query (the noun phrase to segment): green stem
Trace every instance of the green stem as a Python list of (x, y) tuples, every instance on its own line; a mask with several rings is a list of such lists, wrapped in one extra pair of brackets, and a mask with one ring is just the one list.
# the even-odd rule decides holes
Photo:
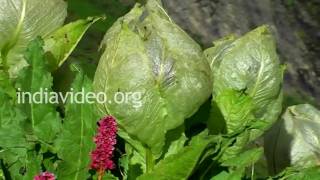
[(154, 166), (154, 161), (152, 153), (150, 149), (148, 148), (144, 149), (146, 150), (146, 169), (147, 173), (151, 172), (153, 170)]
[(255, 168), (254, 170), (255, 166), (254, 168), (254, 163), (252, 164), (251, 175), (251, 180), (252, 180), (256, 179), (254, 178)]
[(209, 166), (206, 168), (204, 172), (199, 179), (202, 180), (204, 179), (206, 174), (207, 174), (214, 164), (214, 162), (211, 162)]

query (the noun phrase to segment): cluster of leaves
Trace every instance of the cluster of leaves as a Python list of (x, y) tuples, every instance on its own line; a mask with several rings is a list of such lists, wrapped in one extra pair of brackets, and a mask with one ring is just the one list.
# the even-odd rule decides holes
[[(116, 117), (119, 129), (118, 134), (124, 147), (117, 170), (121, 174), (123, 179), (217, 179), (267, 178), (298, 179), (319, 178), (319, 141), (320, 111), (308, 104), (288, 107), (283, 116), (279, 118), (282, 112), (282, 88), (284, 67), (280, 64), (276, 51), (275, 41), (270, 27), (263, 25), (241, 37), (229, 36), (214, 42), (212, 47), (203, 51), (200, 46), (175, 24), (165, 11), (159, 0), (148, 0), (145, 5), (138, 4), (127, 14), (117, 20), (107, 32), (101, 44), (103, 52), (93, 80), (91, 76), (86, 74), (81, 65), (72, 64), (71, 69), (76, 75), (71, 86), (76, 92), (81, 90), (103, 92), (109, 97), (113, 97), (120, 92), (127, 93), (138, 92), (142, 94), (140, 107), (135, 105), (136, 99), (128, 99), (124, 103), (109, 102), (105, 104), (56, 104), (17, 104), (16, 90), (33, 93), (44, 87), (51, 93), (53, 85), (52, 72), (58, 69), (70, 55), (88, 28), (101, 18), (90, 18), (73, 22), (62, 26), (66, 15), (66, 4), (61, 0), (0, 0), (0, 47), (1, 51), (0, 68), (0, 178), (13, 179), (31, 179), (40, 172), (49, 171), (55, 174), (58, 179), (81, 179), (94, 178), (94, 172), (89, 171), (90, 153), (94, 145), (92, 139), (95, 132), (97, 119), (108, 114)], [(117, 178), (109, 173), (104, 176), (109, 179)], [(264, 145), (260, 142), (264, 139)]]
[[(6, 179), (32, 179), (36, 175), (44, 171), (49, 171), (55, 173), (59, 179), (85, 179), (90, 177), (88, 166), (90, 159), (90, 151), (95, 147), (92, 138), (95, 133), (97, 117), (92, 104), (72, 104), (68, 101), (66, 105), (52, 104), (39, 104), (31, 103), (21, 104), (17, 103), (16, 91), (35, 93), (42, 88), (52, 92), (53, 81), (52, 72), (61, 66), (76, 46), (88, 28), (101, 18), (89, 18), (72, 22), (62, 27), (66, 15), (67, 7), (65, 2), (60, 0), (1, 0), (0, 26), (1, 50), (0, 91), (0, 153), (2, 176)], [(76, 75), (71, 86), (75, 92), (79, 92), (83, 89), (87, 92), (92, 91), (92, 79), (85, 74), (80, 65), (73, 64), (71, 68)]]

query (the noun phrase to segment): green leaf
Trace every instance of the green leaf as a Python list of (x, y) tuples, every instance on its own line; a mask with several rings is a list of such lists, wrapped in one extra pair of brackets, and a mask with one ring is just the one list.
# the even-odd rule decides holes
[[(24, 174), (22, 179), (27, 180), (33, 179), (34, 177), (35, 176), (41, 173), (42, 171), (41, 169), (42, 155), (38, 155), (35, 151), (31, 151), (27, 152), (27, 153), (25, 165), (25, 174)], [(17, 174), (12, 174), (15, 175)]]
[(118, 133), (117, 134), (126, 140), (125, 146), (125, 150), (128, 161), (129, 168), (127, 174), (128, 179), (135, 179), (146, 171), (146, 150), (142, 145), (141, 143), (129, 137), (129, 136), (127, 133), (120, 129), (118, 129)]
[(299, 105), (288, 107), (281, 120), (272, 129), (265, 138), (265, 146), (268, 163), (271, 172), (275, 173), (280, 171), (288, 166), (307, 167), (318, 165), (320, 161), (319, 152), (320, 154), (320, 134), (319, 130), (320, 126), (320, 111), (314, 107), (308, 104)]
[[(23, 143), (22, 145), (16, 145), (15, 147), (5, 148), (1, 150), (0, 151), (0, 159), (3, 159), (4, 164), (6, 168), (9, 172), (12, 179), (22, 180), (26, 180), (33, 179), (33, 177), (41, 172), (41, 167), (42, 155), (37, 154), (34, 150), (29, 150), (25, 147), (23, 147)], [(13, 143), (16, 139), (10, 139)]]
[(316, 168), (308, 169), (304, 170), (298, 173), (290, 175), (291, 176), (287, 176), (287, 180), (310, 180), (319, 179), (320, 177), (320, 168), (318, 167), (314, 167)]
[[(71, 179), (86, 179), (90, 176), (88, 167), (90, 163), (90, 151), (94, 149), (94, 145), (93, 138), (95, 134), (96, 122), (100, 119), (96, 114), (93, 104), (86, 103), (82, 104), (78, 104), (72, 103), (69, 98), (66, 108), (66, 114), (63, 125), (61, 134), (59, 136), (55, 144), (59, 158), (62, 160), (58, 167), (58, 178), (63, 180), (64, 179), (68, 180)], [(71, 87), (75, 93), (80, 92), (84, 90), (85, 93), (92, 92), (92, 82), (83, 72), (78, 66), (74, 69), (80, 69)]]
[[(119, 180), (119, 178), (115, 176), (110, 172), (107, 172), (106, 174), (105, 172), (102, 178), (104, 180)], [(88, 179), (91, 179), (97, 180), (98, 179), (98, 175), (96, 174), (92, 176), (93, 177)]]
[(130, 163), (129, 157), (126, 155), (122, 155), (120, 159), (119, 160), (119, 164), (118, 162), (120, 170), (123, 180), (124, 179), (128, 179), (128, 174)]
[(118, 180), (120, 179), (109, 172), (107, 173), (105, 173), (103, 177), (103, 179), (110, 180)]
[(141, 142), (147, 149), (151, 149), (153, 155), (157, 158), (161, 155), (165, 141), (166, 132), (176, 128), (183, 124), (184, 120), (192, 115), (208, 98), (211, 92), (211, 79), (209, 66), (205, 59), (200, 46), (183, 31), (169, 18), (159, 2), (154, 0), (150, 0), (145, 6), (136, 5), (129, 13), (117, 21), (106, 34), (102, 44), (104, 48), (104, 53), (101, 58), (96, 73), (94, 83), (95, 90), (99, 92), (105, 92), (111, 101), (119, 92), (124, 94), (133, 93), (141, 93), (140, 103), (142, 105), (138, 107), (133, 98), (123, 103), (115, 103), (114, 101), (110, 103), (100, 104), (98, 107), (102, 114), (110, 114), (116, 117), (120, 128), (124, 130), (130, 137)]
[(11, 100), (7, 97), (3, 97), (3, 94), (0, 93), (0, 147), (5, 148), (23, 147), (26, 146), (26, 141), (24, 133), (22, 126), (24, 121), (26, 118), (17, 108), (13, 106)]
[(140, 154), (137, 152), (142, 152), (133, 148), (128, 144), (126, 144), (126, 155), (129, 161), (128, 168), (127, 176), (129, 180), (133, 179), (137, 179), (140, 175), (146, 172), (146, 167), (145, 154)]
[(3, 162), (4, 166), (10, 173), (13, 177), (18, 176), (22, 176), (19, 173), (21, 168), (24, 168), (26, 165), (27, 148), (29, 145), (26, 140), (23, 127), (23, 122), (27, 119), (24, 115), (19, 109), (15, 107), (12, 99), (9, 95), (6, 90), (13, 89), (8, 76), (1, 76), (0, 79), (0, 159)]
[(200, 134), (192, 138), (189, 144), (183, 148), (178, 152), (176, 154), (170, 155), (164, 159), (159, 162), (155, 167), (153, 171), (145, 174), (139, 177), (138, 179), (160, 179), (158, 180), (165, 179), (176, 180), (187, 179), (192, 173), (196, 167), (206, 149), (211, 148), (215, 144), (216, 140), (214, 137), (207, 135), (207, 131), (205, 131)]
[(167, 151), (164, 156), (165, 158), (171, 155), (178, 153), (184, 146), (187, 140), (188, 140), (184, 133), (173, 132), (175, 133), (171, 134), (169, 133), (167, 137), (167, 141), (169, 139), (171, 139), (170, 144)]
[[(135, 179), (143, 173), (152, 170), (153, 167), (155, 163), (153, 157), (147, 156), (149, 155), (147, 149), (146, 149), (137, 142), (128, 137), (128, 135), (124, 135), (122, 131), (120, 131), (119, 135), (127, 140), (126, 149), (127, 158), (129, 159), (129, 165), (130, 167), (128, 173), (128, 178), (131, 179)], [(188, 140), (184, 133), (185, 130), (183, 125), (177, 128), (169, 131), (168, 131), (166, 135), (166, 143), (164, 147), (164, 151), (159, 160), (165, 158), (169, 156), (177, 153), (183, 148), (184, 148), (186, 141)], [(150, 159), (147, 158), (152, 158)]]
[(22, 180), (22, 173), (24, 173), (26, 168), (25, 165), (26, 161), (27, 149), (23, 148), (14, 148), (16, 149), (6, 150), (1, 150), (0, 157), (0, 159), (3, 159), (4, 166), (11, 178), (20, 180), (21, 178)]
[(278, 175), (274, 177), (273, 178), (273, 179), (290, 180), (299, 180), (303, 179), (304, 180), (308, 180), (319, 179), (320, 177), (320, 170), (319, 166), (314, 166), (316, 167), (303, 168), (303, 169), (295, 167), (290, 167), (286, 169)]
[(61, 66), (70, 55), (77, 45), (85, 33), (91, 26), (92, 25), (99, 20), (103, 18), (101, 17), (88, 17), (90, 18), (78, 20), (74, 22), (72, 22), (60, 28), (54, 32), (49, 35), (50, 36), (44, 39), (45, 43), (44, 49), (47, 54), (48, 57), (50, 57), (49, 60), (50, 66), (52, 70), (56, 70), (59, 66)]
[(211, 104), (209, 112), (209, 117), (207, 118), (207, 122), (206, 122), (208, 130), (209, 130), (209, 134), (221, 134), (225, 133), (226, 129), (226, 126), (225, 121), (223, 115), (216, 102), (215, 101), (211, 101)]
[(108, 174), (105, 174), (103, 178), (107, 179), (108, 180), (119, 180), (119, 178), (110, 173), (106, 173)]
[(0, 0), (0, 45), (2, 61), (4, 68), (9, 70), (11, 77), (16, 77), (21, 69), (27, 65), (26, 61), (23, 56), (25, 50), (30, 41), (39, 36), (45, 37), (62, 25), (67, 14), (66, 9), (67, 8), (66, 3), (62, 0)]
[[(10, 80), (8, 75), (2, 71), (0, 71), (0, 135), (1, 133), (0, 140), (0, 147), (10, 147), (10, 144), (13, 144), (12, 141), (12, 137), (16, 137), (14, 139), (16, 139), (15, 143), (22, 145), (25, 144), (24, 140), (23, 140), (22, 123), (25, 119), (25, 116), (14, 106), (14, 102), (12, 98), (12, 96), (16, 96), (15, 90)], [(15, 129), (15, 131), (12, 130)]]
[(230, 133), (236, 132), (240, 127), (244, 127), (250, 124), (253, 119), (254, 121), (254, 118), (251, 113), (252, 108), (253, 105), (252, 98), (248, 96), (241, 92), (239, 92), (232, 90), (225, 90), (227, 91), (223, 92), (218, 96), (217, 96), (215, 101), (220, 105), (220, 109), (225, 119), (231, 121), (227, 121), (228, 131)]
[(242, 179), (242, 171), (229, 172), (223, 171), (222, 172), (210, 179), (213, 180), (238, 180)]
[(0, 93), (3, 93), (10, 96), (10, 97), (14, 99), (16, 96), (16, 91), (14, 87), (13, 86), (12, 82), (10, 80), (9, 74), (5, 71), (4, 70), (0, 70)]
[(5, 180), (4, 177), (5, 179), (4, 175), (3, 171), (4, 170), (0, 169), (0, 180)]
[(258, 161), (263, 154), (263, 149), (261, 148), (254, 148), (256, 149), (251, 149), (239, 154), (238, 156), (226, 160), (221, 164), (224, 166), (228, 166), (242, 168), (249, 166)]
[[(19, 108), (27, 115), (28, 119), (26, 125), (27, 134), (31, 135), (35, 135), (38, 141), (48, 143), (52, 143), (55, 138), (57, 134), (60, 130), (61, 120), (54, 104), (49, 103), (51, 98), (45, 98), (45, 94), (52, 92), (52, 76), (48, 70), (44, 56), (44, 52), (42, 48), (44, 42), (39, 38), (38, 38), (31, 42), (27, 49), (25, 57), (26, 61), (29, 65), (21, 70), (20, 74), (16, 81), (16, 87), (21, 93), (21, 101), (23, 96), (26, 102), (20, 101)], [(30, 94), (23, 95), (24, 92), (31, 93), (30, 97)], [(41, 95), (36, 96), (35, 93), (39, 93)], [(42, 98), (40, 98), (42, 93)]]

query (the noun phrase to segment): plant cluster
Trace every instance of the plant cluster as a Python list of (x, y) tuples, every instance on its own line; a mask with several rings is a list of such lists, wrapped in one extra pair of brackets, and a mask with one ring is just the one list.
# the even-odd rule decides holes
[(136, 106), (132, 99), (121, 103), (110, 102), (103, 104), (76, 104), (69, 101), (64, 104), (40, 104), (32, 103), (18, 104), (16, 94), (17, 90), (34, 93), (43, 87), (54, 93), (54, 74), (68, 58), (89, 27), (103, 17), (91, 17), (63, 25), (67, 13), (66, 3), (61, 0), (0, 0), (0, 169), (0, 179), (28, 180), (113, 179), (167, 180), (198, 179), (316, 179), (320, 177), (319, 158), (320, 148), (320, 111), (310, 105), (304, 104), (283, 108), (283, 74), (286, 68), (280, 63), (276, 50), (276, 45), (271, 28), (266, 25), (257, 28), (240, 37), (232, 35), (213, 42), (213, 47), (204, 50), (168, 16), (159, 0), (148, 0), (144, 5), (136, 4), (129, 13), (117, 20), (107, 32), (101, 44), (102, 54), (98, 66), (91, 71), (88, 64), (78, 63), (71, 63), (70, 68), (73, 82), (65, 88), (73, 88), (74, 92), (85, 91), (105, 92), (111, 98), (117, 93), (142, 92), (141, 106)]

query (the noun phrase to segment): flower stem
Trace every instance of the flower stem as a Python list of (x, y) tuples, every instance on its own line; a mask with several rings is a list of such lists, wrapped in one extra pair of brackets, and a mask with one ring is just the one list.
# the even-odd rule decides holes
[(147, 173), (152, 171), (154, 167), (154, 161), (152, 153), (150, 149), (148, 148), (144, 149), (146, 150), (146, 169)]
[(104, 169), (100, 169), (98, 172), (98, 180), (103, 180), (103, 178), (105, 170)]

